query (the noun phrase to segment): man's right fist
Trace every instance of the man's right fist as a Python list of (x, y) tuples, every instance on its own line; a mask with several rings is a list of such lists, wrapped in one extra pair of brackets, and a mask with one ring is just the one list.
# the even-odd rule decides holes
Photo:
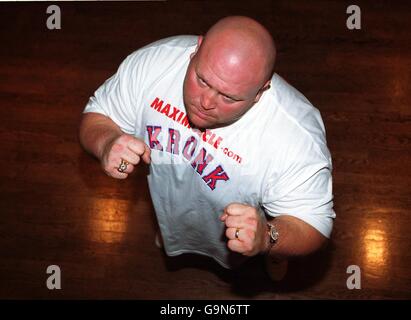
[[(121, 179), (125, 179), (134, 169), (139, 162), (141, 157), (145, 163), (149, 164), (151, 160), (150, 156), (151, 152), (150, 148), (146, 145), (144, 141), (127, 134), (123, 134), (107, 142), (102, 155), (101, 160), (102, 167), (106, 174), (114, 178)], [(127, 167), (123, 172), (119, 172), (119, 167), (123, 160), (127, 162)]]

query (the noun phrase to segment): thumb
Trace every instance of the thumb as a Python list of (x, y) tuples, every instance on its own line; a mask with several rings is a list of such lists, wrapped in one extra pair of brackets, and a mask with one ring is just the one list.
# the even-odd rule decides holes
[(226, 213), (223, 213), (220, 217), (219, 219), (221, 219), (219, 220), (224, 222), (228, 216)]

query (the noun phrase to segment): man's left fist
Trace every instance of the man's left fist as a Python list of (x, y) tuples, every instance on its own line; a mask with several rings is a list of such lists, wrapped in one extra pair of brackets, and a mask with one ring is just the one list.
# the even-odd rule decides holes
[(224, 222), (227, 228), (225, 233), (228, 239), (228, 248), (233, 251), (248, 256), (253, 256), (261, 252), (266, 251), (268, 244), (267, 228), (266, 225), (265, 217), (260, 214), (258, 209), (251, 206), (238, 203), (231, 203), (225, 208), (220, 220)]

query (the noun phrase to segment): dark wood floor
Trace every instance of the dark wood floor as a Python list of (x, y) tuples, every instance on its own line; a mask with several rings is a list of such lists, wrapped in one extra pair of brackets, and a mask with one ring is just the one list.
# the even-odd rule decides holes
[[(362, 30), (350, 31), (346, 27), (348, 1), (284, 1), (251, 1), (242, 3), (229, 1), (191, 2), (59, 3), (62, 14), (62, 29), (51, 31), (46, 28), (46, 3), (0, 3), (0, 209), (0, 298), (46, 298), (219, 299), (334, 298), (338, 299), (411, 298), (411, 64), (410, 3), (405, 1), (356, 1), (362, 10)], [(228, 272), (206, 258), (190, 256), (167, 258), (154, 244), (155, 220), (145, 179), (145, 168), (141, 167), (128, 181), (116, 181), (104, 175), (98, 163), (83, 151), (78, 143), (77, 132), (81, 112), (89, 97), (102, 82), (114, 73), (120, 62), (135, 49), (152, 41), (175, 34), (199, 34), (220, 17), (231, 14), (245, 14), (257, 18), (269, 27), (278, 42), (279, 54), (277, 71), (309, 98), (322, 114), (333, 159), (336, 220), (331, 242), (327, 249), (308, 258), (291, 262), (286, 278), (278, 284), (270, 283), (264, 272), (260, 258), (255, 258), (238, 271)], [(62, 273), (62, 289), (50, 291), (46, 286), (48, 265), (59, 265)], [(361, 290), (347, 290), (347, 268), (350, 264), (361, 267)]]

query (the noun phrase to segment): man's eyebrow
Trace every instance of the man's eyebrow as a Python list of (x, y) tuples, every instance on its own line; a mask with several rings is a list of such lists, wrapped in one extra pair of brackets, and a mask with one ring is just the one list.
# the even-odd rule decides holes
[[(245, 100), (241, 98), (234, 95), (228, 94), (222, 92), (217, 90), (219, 94), (220, 94), (231, 99), (235, 101), (240, 101)], [(204, 78), (196, 69), (195, 73), (196, 72), (197, 77), (201, 79), (203, 81), (211, 88), (213, 88)]]

